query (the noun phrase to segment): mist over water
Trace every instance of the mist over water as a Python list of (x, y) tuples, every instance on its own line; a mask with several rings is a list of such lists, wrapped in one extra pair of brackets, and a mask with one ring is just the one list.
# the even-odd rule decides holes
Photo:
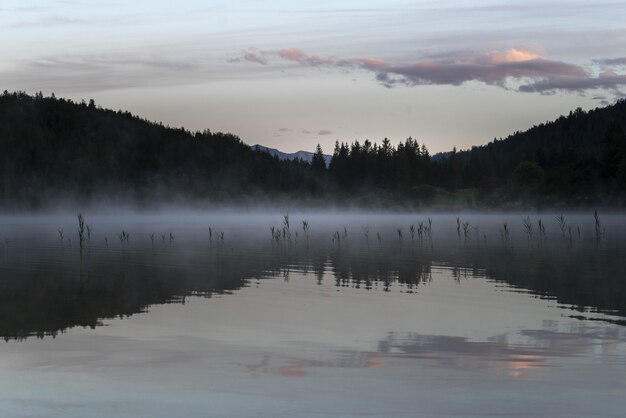
[(358, 416), (366, 412), (381, 416), (459, 416), (497, 414), (561, 413), (566, 403), (569, 416), (618, 416), (622, 408), (623, 374), (626, 364), (626, 256), (626, 221), (621, 214), (565, 213), (463, 213), (459, 214), (338, 212), (223, 211), (83, 212), (86, 227), (81, 246), (77, 212), (0, 217), (1, 256), (0, 265), (0, 336), (6, 341), (1, 345), (0, 414), (13, 417), (25, 411), (29, 416), (146, 416), (204, 416), (208, 410), (220, 416)]

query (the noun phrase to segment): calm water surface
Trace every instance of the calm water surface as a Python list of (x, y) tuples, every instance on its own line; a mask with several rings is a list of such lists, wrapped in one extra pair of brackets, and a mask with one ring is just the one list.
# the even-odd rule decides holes
[[(92, 234), (80, 250), (76, 220), (71, 216), (1, 219), (0, 234), (4, 241), (0, 270), (0, 412), (0, 417), (99, 416), (337, 417), (492, 416), (623, 416), (626, 405), (626, 223), (621, 215), (602, 216), (599, 231), (591, 214), (568, 215), (562, 230), (553, 214), (531, 215), (532, 233), (527, 233), (521, 215), (461, 215), (457, 232), (456, 216), (434, 215), (428, 232), (428, 215), (290, 215), (288, 231), (281, 215), (200, 215), (194, 214), (94, 217), (85, 215)], [(126, 243), (119, 240), (122, 229), (131, 235)], [(310, 221), (308, 234), (302, 229), (302, 219)]]

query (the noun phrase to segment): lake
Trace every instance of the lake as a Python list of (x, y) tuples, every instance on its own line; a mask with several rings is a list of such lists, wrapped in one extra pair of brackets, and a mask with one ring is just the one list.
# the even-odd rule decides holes
[(219, 212), (213, 213), (184, 212), (104, 215), (86, 213), (82, 244), (76, 214), (0, 217), (0, 338), (0, 416), (5, 417), (206, 417), (435, 417), (502, 416), (623, 417), (626, 402), (626, 218), (620, 214), (514, 214), (446, 214), (290, 213)]

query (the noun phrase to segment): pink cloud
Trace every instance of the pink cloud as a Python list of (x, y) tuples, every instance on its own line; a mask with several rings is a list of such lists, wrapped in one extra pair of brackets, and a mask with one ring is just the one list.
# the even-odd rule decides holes
[(541, 59), (542, 57), (535, 53), (531, 51), (518, 48), (513, 48), (503, 52), (499, 52), (497, 51), (486, 54), (487, 61), (493, 64), (509, 63), (514, 62), (523, 62)]
[(458, 85), (473, 81), (523, 92), (539, 92), (545, 94), (561, 91), (581, 91), (593, 89), (615, 89), (626, 84), (626, 74), (618, 74), (611, 68), (625, 64), (626, 58), (619, 58), (596, 60), (595, 63), (608, 66), (598, 75), (594, 75), (580, 65), (549, 59), (537, 52), (519, 47), (501, 51), (495, 51), (479, 54), (440, 54), (434, 59), (424, 60), (411, 63), (393, 63), (377, 58), (367, 57), (348, 59), (340, 59), (328, 56), (309, 55), (297, 48), (261, 51), (247, 51), (240, 59), (265, 65), (271, 56), (296, 63), (308, 67), (317, 67), (322, 66), (373, 72), (376, 80), (386, 87), (401, 85), (413, 86), (424, 85)]
[(300, 49), (294, 48), (288, 48), (276, 51), (276, 55), (286, 60), (295, 61), (301, 64), (311, 66), (324, 66), (333, 65), (337, 62), (333, 58), (329, 57), (322, 57), (311, 55), (307, 55), (303, 53)]
[(285, 48), (287, 49), (282, 49), (278, 51), (277, 50), (277, 55), (284, 59), (298, 61), (302, 61), (305, 56), (305, 55), (300, 49), (294, 48)]
[(428, 61), (405, 65), (390, 66), (379, 72), (377, 76), (378, 80), (389, 86), (394, 84), (421, 85), (427, 84), (444, 85), (458, 85), (471, 81), (478, 81), (490, 85), (504, 86), (509, 79), (540, 79), (557, 76), (564, 77), (586, 77), (587, 73), (582, 67), (557, 61), (552, 61), (540, 58), (523, 61), (503, 61), (491, 62), (492, 57), (484, 57), (469, 57), (472, 59), (453, 62), (439, 61)]
[(358, 58), (351, 60), (356, 64), (368, 69), (375, 70), (380, 70), (386, 68), (389, 64), (385, 61), (380, 59), (372, 58)]

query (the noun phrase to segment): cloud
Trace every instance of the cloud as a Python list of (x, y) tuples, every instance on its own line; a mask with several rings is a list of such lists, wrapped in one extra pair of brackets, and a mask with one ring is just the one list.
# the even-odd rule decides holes
[(26, 66), (44, 71), (54, 72), (87, 71), (110, 71), (116, 69), (125, 69), (126, 71), (134, 69), (154, 69), (177, 71), (189, 71), (195, 68), (194, 62), (170, 59), (162, 57), (150, 56), (106, 55), (99, 56), (95, 55), (91, 56), (71, 55), (56, 57), (45, 57), (27, 62)]
[(93, 91), (144, 86), (181, 85), (181, 78), (190, 83), (202, 76), (205, 67), (199, 62), (191, 60), (180, 60), (152, 54), (137, 54), (133, 55), (123, 54), (90, 55), (67, 55), (43, 57), (19, 62), (15, 70), (0, 73), (4, 81), (9, 85), (28, 85), (31, 89), (60, 92)]
[(538, 58), (522, 60), (520, 55), (509, 54), (490, 54), (466, 57), (459, 57), (452, 59), (437, 61), (424, 61), (413, 64), (390, 66), (378, 71), (377, 80), (389, 87), (395, 84), (416, 85), (459, 85), (471, 81), (476, 81), (505, 88), (510, 81), (526, 79), (539, 80), (554, 77), (585, 77), (586, 73), (580, 66)]
[(596, 63), (608, 66), (622, 66), (626, 65), (626, 57), (619, 57), (615, 58), (609, 58), (594, 60)]
[(485, 53), (440, 53), (435, 57), (411, 63), (393, 63), (379, 58), (367, 57), (347, 59), (328, 56), (309, 55), (297, 48), (286, 49), (246, 52), (238, 59), (268, 65), (271, 58), (292, 62), (307, 67), (328, 67), (346, 70), (360, 70), (373, 73), (376, 81), (389, 88), (399, 85), (411, 86), (428, 85), (450, 85), (457, 86), (469, 82), (477, 82), (523, 92), (535, 92), (543, 94), (553, 94), (559, 91), (580, 92), (597, 89), (615, 91), (618, 87), (626, 84), (626, 74), (618, 74), (612, 67), (626, 65), (626, 57), (601, 59), (593, 62), (605, 66), (597, 75), (587, 68), (580, 65), (549, 59), (537, 52), (524, 48), (513, 48), (502, 51), (493, 51)]
[(525, 92), (551, 93), (557, 90), (564, 90), (582, 92), (586, 90), (599, 89), (615, 90), (619, 85), (626, 85), (626, 74), (618, 74), (611, 70), (605, 70), (595, 77), (554, 77), (546, 78), (527, 84), (519, 86), (519, 90)]
[(300, 49), (294, 48), (288, 48), (276, 51), (276, 55), (283, 59), (288, 60), (295, 61), (303, 65), (310, 66), (330, 66), (335, 64), (336, 60), (331, 57), (322, 57), (311, 55), (307, 55), (303, 53)]
[(320, 129), (317, 131), (316, 131), (304, 129), (300, 131), (302, 134), (311, 135), (317, 135), (322, 136), (334, 134), (332, 133), (334, 132), (328, 129)]
[(245, 51), (241, 57), (230, 59), (227, 61), (233, 63), (245, 61), (265, 65), (267, 64), (267, 60), (263, 54), (252, 51)]

